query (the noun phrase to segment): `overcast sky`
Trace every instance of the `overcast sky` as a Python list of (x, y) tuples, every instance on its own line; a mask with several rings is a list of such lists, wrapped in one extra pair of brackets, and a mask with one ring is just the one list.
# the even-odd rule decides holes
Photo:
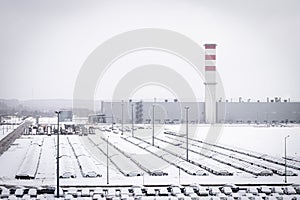
[[(75, 81), (82, 65), (92, 51), (103, 42), (114, 36), (124, 32), (141, 28), (159, 28), (172, 30), (187, 36), (199, 44), (212, 43), (217, 43), (217, 69), (222, 79), (227, 98), (237, 98), (266, 99), (267, 96), (272, 97), (277, 96), (300, 101), (299, 87), (300, 83), (299, 49), (300, 45), (300, 0), (284, 0), (280, 1), (272, 0), (220, 0), (216, 1), (188, 0), (183, 1), (177, 0), (154, 1), (156, 0), (118, 1), (63, 1), (59, 0), (43, 1), (20, 1), (0, 0), (0, 98), (33, 99), (64, 98), (72, 99)], [(95, 96), (102, 99), (109, 99), (114, 86), (122, 76), (118, 71), (118, 62), (113, 69), (108, 72), (100, 84)], [(119, 61), (119, 65), (125, 70), (138, 60), (139, 65), (150, 64), (154, 55), (163, 62), (175, 63), (167, 55), (150, 52), (148, 56), (144, 51), (143, 56), (132, 55)], [(164, 96), (163, 89), (153, 88), (148, 92), (147, 88), (136, 93), (136, 97)], [(199, 88), (199, 96), (204, 97), (203, 79), (200, 83), (193, 79), (190, 83)], [(173, 67), (180, 67), (180, 60)], [(166, 91), (166, 96), (171, 95)]]

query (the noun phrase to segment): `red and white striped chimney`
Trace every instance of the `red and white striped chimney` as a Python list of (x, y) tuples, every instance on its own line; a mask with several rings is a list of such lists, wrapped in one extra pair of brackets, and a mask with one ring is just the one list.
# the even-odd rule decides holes
[(205, 84), (205, 115), (206, 123), (210, 123), (212, 124), (216, 123), (216, 72), (216, 44), (205, 44)]

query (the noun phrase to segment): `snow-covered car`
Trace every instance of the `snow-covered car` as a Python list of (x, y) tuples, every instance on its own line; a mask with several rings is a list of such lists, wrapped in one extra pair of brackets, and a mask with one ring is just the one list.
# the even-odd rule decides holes
[(155, 189), (150, 187), (151, 188), (147, 188), (146, 193), (147, 196), (156, 196), (156, 192)]
[(215, 196), (220, 193), (222, 192), (218, 189), (220, 188), (214, 187), (210, 187), (209, 190), (209, 194)]
[(20, 197), (19, 198), (23, 196), (24, 192), (24, 189), (23, 188), (20, 188), (16, 189), (15, 193), (16, 197)]
[(169, 196), (169, 192), (168, 192), (167, 188), (163, 188), (159, 189), (159, 195), (162, 196)]
[(106, 195), (106, 199), (113, 199), (116, 195), (116, 190), (113, 188), (108, 188)]
[(276, 186), (271, 188), (271, 192), (273, 193), (282, 194), (280, 195), (284, 194), (284, 190), (283, 192), (282, 187)]
[(135, 197), (139, 197), (143, 196), (142, 189), (138, 187), (134, 187), (133, 189), (132, 187), (133, 193), (133, 194)]
[(296, 190), (291, 186), (288, 186), (283, 188), (284, 193), (288, 195), (295, 194), (296, 194)]
[(220, 191), (221, 190), (225, 195), (231, 195), (232, 193), (232, 189), (230, 187), (226, 186), (225, 187), (221, 187)]
[(199, 176), (205, 176), (209, 175), (206, 171), (202, 170), (198, 170), (192, 175)]
[(121, 188), (119, 194), (121, 200), (127, 200), (129, 197), (129, 192), (127, 188)]
[(95, 178), (96, 177), (101, 177), (101, 174), (98, 173), (94, 171), (89, 171), (81, 173), (83, 174), (83, 177)]
[(168, 174), (169, 173), (164, 172), (161, 170), (155, 170), (151, 172), (151, 176), (167, 176)]
[(261, 186), (259, 190), (260, 190), (261, 193), (265, 193), (267, 195), (271, 194), (271, 189), (267, 186)]
[(31, 198), (36, 198), (37, 196), (37, 189), (35, 188), (30, 188), (28, 191), (28, 196), (29, 194)]
[(93, 191), (93, 195), (97, 195), (97, 197), (104, 197), (104, 192), (102, 188), (95, 188), (94, 193)]
[(189, 186), (188, 186), (184, 188), (184, 194), (189, 197), (193, 200), (198, 200), (199, 198), (199, 197), (195, 192), (193, 188)]
[(209, 194), (209, 192), (207, 188), (202, 186), (199, 186), (198, 191), (199, 196), (208, 196)]
[(72, 172), (61, 172), (59, 177), (62, 178), (76, 178), (76, 175)]
[(246, 189), (247, 193), (252, 193), (254, 195), (258, 195), (258, 191), (256, 187), (249, 187)]
[(218, 175), (226, 176), (231, 175), (233, 174), (231, 173), (226, 170), (220, 170), (218, 173)]
[(172, 187), (171, 190), (171, 195), (177, 197), (178, 200), (184, 200), (185, 197), (183, 193), (182, 195), (180, 188), (178, 187)]
[(141, 176), (144, 174), (138, 171), (131, 171), (127, 173), (126, 172), (126, 176), (131, 177), (137, 176)]

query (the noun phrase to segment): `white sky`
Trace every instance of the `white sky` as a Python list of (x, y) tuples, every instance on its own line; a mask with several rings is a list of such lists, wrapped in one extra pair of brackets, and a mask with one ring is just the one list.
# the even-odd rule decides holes
[[(33, 99), (62, 98), (72, 98), (75, 81), (81, 66), (91, 52), (104, 41), (120, 33), (140, 28), (160, 28), (172, 30), (187, 36), (201, 45), (208, 43), (217, 43), (217, 68), (221, 76), (227, 98), (237, 98), (266, 99), (267, 96), (271, 97), (278, 96), (285, 98), (289, 97), (293, 100), (300, 100), (299, 86), (300, 82), (299, 50), (300, 44), (300, 0), (244, 0), (214, 0), (209, 1), (195, 0), (176, 1), (172, 0), (159, 1), (154, 0), (118, 1), (63, 1), (59, 0), (49, 1), (11, 1), (0, 0), (0, 98)], [(110, 98), (111, 87), (108, 81), (102, 91), (100, 84), (97, 91), (104, 100)], [(118, 71), (116, 66), (107, 76), (112, 82), (117, 82), (120, 77), (114, 74)], [(155, 96), (155, 88), (146, 92), (136, 92), (142, 97)], [(199, 96), (203, 95), (203, 82), (193, 84), (199, 86)], [(127, 58), (127, 67), (137, 58), (133, 56), (131, 60)], [(168, 60), (161, 54), (162, 60)], [(158, 97), (164, 94), (160, 90)]]

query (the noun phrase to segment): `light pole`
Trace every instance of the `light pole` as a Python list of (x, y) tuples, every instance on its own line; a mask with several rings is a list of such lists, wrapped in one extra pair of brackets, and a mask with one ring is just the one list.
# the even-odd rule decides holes
[(124, 103), (122, 99), (121, 108), (121, 118), (122, 120), (121, 121), (122, 125), (121, 123), (122, 132), (121, 130), (121, 135), (123, 135), (124, 130), (122, 129), (124, 129), (123, 125), (124, 127), (123, 123), (124, 125), (123, 120), (123, 111)]
[(12, 127), (13, 131), (14, 129), (15, 116), (13, 114)]
[(106, 151), (107, 157), (107, 184), (109, 184), (109, 158), (108, 145), (109, 135), (107, 138), (107, 153)]
[(134, 108), (133, 110), (134, 106), (135, 105), (131, 104), (132, 110), (132, 118), (131, 116), (132, 120), (132, 137), (134, 137), (134, 114), (133, 112)]
[(187, 106), (185, 107), (186, 111), (186, 159), (188, 162), (188, 113), (189, 107)]
[(113, 132), (114, 127), (113, 129), (114, 118), (113, 113), (111, 119), (112, 117), (112, 128), (111, 126)]
[(55, 111), (55, 112), (57, 115), (57, 159), (56, 157), (57, 161), (57, 189), (56, 187), (57, 191), (57, 196), (59, 199), (59, 117), (61, 113), (61, 111)]
[(286, 136), (285, 139), (285, 183), (287, 183), (287, 158), (286, 160), (287, 154), (286, 156), (287, 152), (286, 153), (287, 149), (287, 144), (286, 146), (287, 139), (290, 135)]
[(179, 186), (181, 181), (180, 179), (182, 178), (180, 178), (181, 174), (180, 175), (181, 170), (179, 166), (178, 168), (179, 172), (178, 171), (179, 175), (178, 173), (179, 179)]
[(182, 162), (184, 162), (184, 160), (181, 160), (177, 162), (176, 163), (178, 170), (178, 180), (180, 186), (181, 178), (181, 168), (178, 164)]
[(155, 118), (155, 104), (153, 104), (153, 106), (152, 104), (153, 109), (152, 113), (153, 111), (152, 115), (153, 113), (152, 120), (152, 146), (154, 146), (154, 132)]
[(0, 116), (0, 123), (2, 128), (3, 136), (4, 134), (4, 123), (2, 123), (2, 117), (4, 116)]

